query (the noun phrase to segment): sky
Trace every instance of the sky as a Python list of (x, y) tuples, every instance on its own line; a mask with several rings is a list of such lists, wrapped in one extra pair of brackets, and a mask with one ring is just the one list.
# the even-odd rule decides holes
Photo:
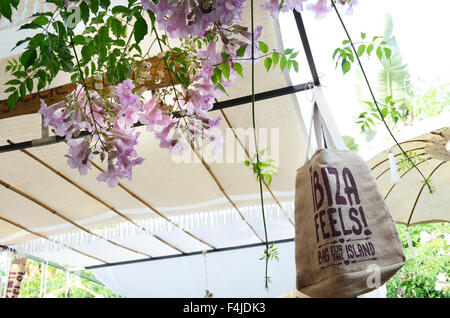
[[(359, 0), (352, 16), (346, 15), (343, 9), (341, 14), (350, 34), (354, 41), (360, 39), (360, 32), (365, 32), (370, 37), (384, 34), (384, 18), (387, 13), (391, 15), (393, 22), (393, 31), (403, 58), (403, 62), (407, 63), (414, 83), (422, 89), (437, 83), (450, 83), (450, 62), (448, 58), (450, 46), (448, 34), (450, 23), (448, 16), (450, 9), (450, 1), (444, 0), (421, 1), (417, 0), (379, 0), (375, 1)], [(379, 128), (376, 138), (369, 143), (364, 140), (355, 119), (362, 109), (355, 93), (355, 73), (354, 68), (344, 76), (340, 69), (335, 69), (335, 63), (332, 59), (332, 52), (347, 38), (335, 13), (331, 11), (325, 18), (317, 20), (312, 12), (304, 11), (302, 15), (316, 65), (327, 100), (342, 135), (348, 135), (355, 138), (360, 147), (360, 154), (367, 159), (385, 149), (387, 145), (393, 145), (393, 141), (388, 137), (386, 129)], [(423, 133), (450, 125), (450, 112), (437, 118), (418, 123), (399, 132), (400, 140), (411, 138)], [(285, 47), (301, 49), (301, 44), (292, 13), (281, 14), (280, 23)], [(370, 81), (374, 87), (378, 68), (380, 64), (376, 58), (363, 58), (362, 62)], [(294, 84), (304, 82), (310, 79), (310, 73), (306, 60), (300, 62), (300, 74), (290, 73)], [(310, 117), (310, 94), (297, 94), (306, 122)], [(367, 90), (363, 100), (371, 100)], [(355, 62), (351, 68), (359, 67)]]

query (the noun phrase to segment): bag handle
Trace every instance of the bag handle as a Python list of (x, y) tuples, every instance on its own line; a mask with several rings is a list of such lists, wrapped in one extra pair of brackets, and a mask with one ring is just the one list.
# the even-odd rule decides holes
[[(312, 112), (309, 130), (308, 142), (305, 159), (305, 164), (309, 158), (309, 154), (311, 146), (312, 129), (314, 124), (314, 132), (318, 149), (327, 148), (337, 150), (347, 150), (347, 149), (334, 121), (331, 113), (328, 108), (320, 87), (315, 87), (316, 93), (316, 101), (314, 102)], [(324, 120), (324, 113), (326, 118), (330, 120)]]

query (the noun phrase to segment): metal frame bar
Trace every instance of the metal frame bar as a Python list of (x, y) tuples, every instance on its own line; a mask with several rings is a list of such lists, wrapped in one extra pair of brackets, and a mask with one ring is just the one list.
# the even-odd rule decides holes
[(309, 66), (314, 83), (316, 86), (320, 86), (320, 82), (316, 67), (314, 61), (309, 43), (301, 14), (295, 10), (293, 10), (294, 16), (297, 26), (299, 33), (304, 49), (305, 53)]
[[(154, 257), (150, 259), (147, 258), (143, 259), (139, 259), (127, 261), (117, 262), (98, 265), (94, 265), (85, 267), (86, 270), (101, 268), (115, 266), (123, 265), (127, 265), (137, 263), (149, 262), (167, 259), (192, 256), (198, 255), (202, 255), (204, 251), (197, 251), (183, 254), (169, 255), (164, 256)], [(207, 254), (243, 249), (255, 247), (265, 246), (266, 245), (265, 241), (260, 243), (249, 244), (222, 248), (218, 248), (211, 250), (206, 251)], [(296, 241), (293, 237), (288, 239), (286, 239), (271, 241), (270, 243), (278, 244), (289, 243)]]
[[(0, 153), (22, 150), (30, 148), (54, 144), (65, 141), (65, 137), (57, 136), (51, 136), (53, 137), (44, 138), (11, 144), (9, 145), (0, 146)], [(314, 87), (314, 83), (310, 82), (301, 84), (255, 94), (255, 101), (259, 101), (267, 99), (274, 98), (299, 92), (311, 89)], [(211, 110), (214, 111), (226, 108), (237, 106), (251, 102), (251, 95), (249, 95), (220, 102), (216, 102)], [(88, 131), (83, 131), (73, 139), (85, 137), (90, 134)], [(138, 123), (134, 125), (137, 127), (141, 126), (144, 124)]]

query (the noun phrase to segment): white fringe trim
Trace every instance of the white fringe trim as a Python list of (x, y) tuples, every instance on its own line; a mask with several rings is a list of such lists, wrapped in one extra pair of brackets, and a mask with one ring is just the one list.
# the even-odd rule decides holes
[[(132, 220), (139, 225), (139, 227), (129, 222), (123, 222), (91, 230), (100, 237), (81, 231), (77, 231), (50, 236), (48, 240), (42, 238), (17, 244), (11, 247), (16, 249), (18, 256), (32, 255), (45, 252), (55, 252), (64, 250), (68, 247), (78, 249), (85, 245), (92, 244), (103, 240), (102, 238), (114, 241), (131, 237), (139, 237), (170, 232), (177, 229), (175, 225), (160, 217), (154, 218)], [(219, 228), (227, 225), (238, 224), (244, 222), (238, 213), (233, 209), (225, 209), (205, 212), (171, 216), (168, 218), (173, 222), (178, 224), (180, 228), (193, 232), (205, 229)], [(294, 202), (287, 202), (280, 204), (283, 206), (283, 210), (276, 204), (265, 205), (265, 213), (266, 221), (281, 219), (294, 219)], [(260, 206), (248, 206), (240, 209), (246, 220), (251, 223), (255, 223), (262, 222), (262, 214)]]

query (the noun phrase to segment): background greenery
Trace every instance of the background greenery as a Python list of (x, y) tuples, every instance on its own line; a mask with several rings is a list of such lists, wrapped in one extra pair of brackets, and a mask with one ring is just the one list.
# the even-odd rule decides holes
[[(448, 298), (450, 293), (450, 283), (449, 279), (450, 271), (450, 224), (446, 223), (437, 223), (433, 224), (419, 225), (409, 227), (410, 236), (414, 247), (415, 255), (413, 256), (409, 250), (406, 235), (406, 226), (400, 225), (397, 226), (407, 257), (407, 261), (404, 267), (391, 278), (387, 283), (387, 297), (392, 298)], [(446, 277), (446, 281), (439, 282), (439, 278)]]

